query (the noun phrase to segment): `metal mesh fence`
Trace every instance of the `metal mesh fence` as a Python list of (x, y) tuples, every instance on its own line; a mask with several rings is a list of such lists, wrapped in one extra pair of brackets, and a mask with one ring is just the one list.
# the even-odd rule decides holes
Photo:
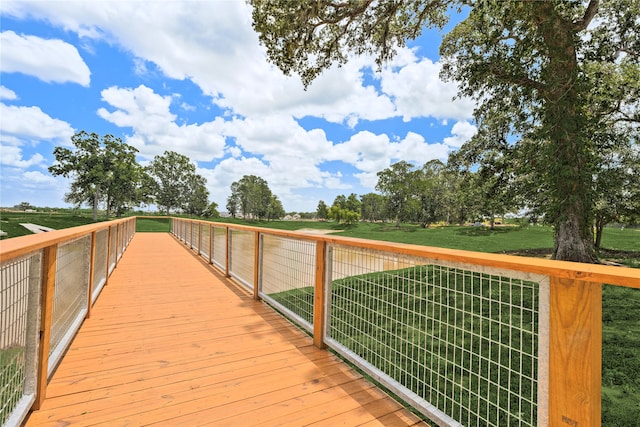
[(96, 235), (93, 282), (94, 283), (92, 300), (94, 303), (106, 282), (107, 276), (108, 237), (108, 229), (97, 231)]
[(117, 227), (111, 225), (110, 230), (109, 255), (109, 275), (113, 271), (116, 265), (117, 259), (117, 249), (116, 245), (117, 239)]
[(116, 236), (117, 234), (116, 247), (117, 260), (118, 262), (121, 258), (123, 244), (122, 246), (123, 238), (123, 228), (119, 223), (116, 227), (117, 231)]
[(327, 341), (379, 375), (383, 382), (400, 385), (410, 391), (402, 394), (417, 398), (415, 403), (427, 415), (436, 419), (454, 420), (465, 425), (504, 426), (537, 426), (539, 303), (539, 284), (533, 281), (473, 270), (466, 266), (449, 266), (426, 259), (336, 245), (331, 252), (332, 276)]
[(200, 228), (198, 223), (193, 223), (192, 221), (191, 226), (191, 237), (190, 241), (191, 243), (191, 247), (198, 251), (199, 248), (199, 228)]
[(229, 274), (237, 279), (246, 286), (253, 288), (254, 262), (254, 250), (255, 246), (254, 237), (254, 233), (242, 230), (231, 230), (230, 243), (231, 246), (229, 264)]
[(223, 227), (217, 227), (213, 226), (213, 253), (211, 258), (212, 262), (220, 268), (223, 269), (225, 268), (226, 256), (227, 234), (227, 229)]
[(56, 275), (51, 328), (49, 373), (57, 363), (67, 345), (79, 327), (86, 312), (90, 257), (91, 237), (87, 236), (60, 246), (58, 249)]
[(261, 283), (261, 296), (266, 300), (278, 306), (289, 314), (295, 316), (301, 325), (311, 331), (313, 326), (314, 304), (315, 256), (316, 242), (270, 235), (262, 235)]
[(186, 240), (185, 239), (185, 222), (177, 219), (173, 219), (172, 224), (172, 230), (175, 235), (182, 241)]
[(171, 222), (171, 233), (179, 239), (182, 240), (182, 222), (172, 217)]
[(192, 241), (191, 237), (192, 237), (191, 229), (194, 225), (190, 222), (186, 222), (185, 224), (184, 239), (185, 244), (189, 246), (191, 245)]
[(200, 232), (200, 245), (199, 252), (202, 256), (208, 260), (210, 259), (210, 238), (211, 226), (207, 224), (202, 224)]
[(0, 267), (0, 275), (2, 286), (0, 290), (0, 323), (1, 327), (0, 352), (0, 425), (4, 425), (14, 411), (18, 411), (20, 406), (24, 408), (25, 413), (29, 405), (24, 403), (34, 391), (35, 366), (30, 366), (29, 360), (35, 358), (35, 345), (31, 344), (36, 338), (36, 324), (29, 324), (38, 318), (37, 314), (38, 294), (41, 277), (41, 252), (37, 252), (5, 262)]
[(116, 224), (118, 240), (117, 241), (117, 260), (119, 261), (121, 258), (123, 254), (125, 246), (126, 237), (124, 224), (118, 224), (117, 226)]

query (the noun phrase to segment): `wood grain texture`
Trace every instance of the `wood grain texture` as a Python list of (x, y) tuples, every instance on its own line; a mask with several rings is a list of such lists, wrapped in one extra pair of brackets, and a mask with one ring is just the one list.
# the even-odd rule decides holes
[(550, 285), (549, 379), (549, 424), (555, 426), (563, 426), (584, 427), (599, 426), (601, 422), (602, 316), (602, 285), (557, 278), (552, 278)]
[(44, 248), (43, 253), (42, 265), (43, 269), (41, 289), (41, 306), (38, 355), (36, 396), (36, 400), (33, 406), (34, 410), (40, 408), (45, 400), (47, 390), (49, 353), (54, 296), (55, 280), (57, 265), (57, 255), (58, 249), (57, 244)]
[(140, 233), (135, 236), (94, 306), (91, 318), (86, 320), (49, 384), (46, 399), (39, 410), (31, 413), (26, 426), (93, 425), (219, 425), (223, 426), (324, 424), (405, 426), (424, 425), (420, 420), (331, 354), (314, 346), (312, 339), (218, 272), (167, 233)]

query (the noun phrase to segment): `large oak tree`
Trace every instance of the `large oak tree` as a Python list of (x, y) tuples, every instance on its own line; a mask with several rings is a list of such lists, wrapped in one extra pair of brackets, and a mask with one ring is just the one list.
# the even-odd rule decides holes
[(124, 143), (121, 139), (108, 134), (102, 136), (84, 131), (80, 131), (72, 136), (71, 142), (75, 148), (55, 147), (53, 153), (56, 161), (48, 170), (53, 176), (63, 176), (71, 179), (70, 190), (65, 196), (65, 201), (78, 205), (88, 203), (93, 208), (93, 220), (97, 222), (97, 215), (99, 204), (104, 201), (108, 218), (111, 210), (119, 216), (128, 208), (143, 200), (143, 195), (139, 190), (143, 172), (141, 168), (136, 161), (135, 155), (138, 150)]
[(156, 205), (165, 209), (167, 216), (172, 209), (181, 208), (190, 213), (201, 214), (207, 206), (208, 191), (206, 187), (206, 179), (196, 173), (196, 167), (188, 157), (173, 151), (166, 151), (161, 155), (157, 155), (147, 167), (146, 170), (151, 179), (152, 192), (154, 196), (154, 201)]
[[(554, 259), (588, 262), (596, 261), (592, 229), (594, 192), (593, 175), (597, 163), (596, 146), (591, 134), (595, 111), (588, 95), (597, 91), (596, 81), (588, 78), (586, 68), (591, 64), (612, 64), (615, 72), (634, 73), (638, 65), (638, 0), (543, 1), (368, 0), (355, 1), (325, 0), (249, 0), (253, 7), (253, 23), (271, 61), (287, 74), (298, 73), (305, 86), (331, 65), (346, 63), (352, 54), (373, 54), (380, 65), (394, 56), (397, 48), (420, 35), (426, 27), (442, 27), (448, 22), (448, 13), (455, 8), (468, 15), (445, 36), (441, 48), (444, 63), (443, 76), (459, 82), (460, 94), (475, 98), (477, 102), (476, 118), (480, 126), (486, 118), (498, 111), (509, 111), (507, 118), (514, 133), (513, 141), (537, 141), (536, 173), (550, 203), (545, 213), (555, 228)], [(628, 91), (607, 99), (617, 123), (637, 121), (637, 112)]]

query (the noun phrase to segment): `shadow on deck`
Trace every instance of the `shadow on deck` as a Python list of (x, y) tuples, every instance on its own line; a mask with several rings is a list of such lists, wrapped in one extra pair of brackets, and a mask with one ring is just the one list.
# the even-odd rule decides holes
[(139, 233), (135, 236), (49, 384), (46, 399), (41, 409), (30, 414), (26, 426), (47, 425), (225, 425), (371, 425), (400, 426), (422, 424), (420, 420), (329, 352), (315, 348), (310, 338), (263, 303), (254, 301), (246, 291), (221, 275), (167, 233)]

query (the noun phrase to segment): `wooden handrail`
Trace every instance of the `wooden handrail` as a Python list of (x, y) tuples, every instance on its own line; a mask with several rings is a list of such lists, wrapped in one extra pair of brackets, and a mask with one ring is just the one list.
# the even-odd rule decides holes
[(90, 234), (124, 222), (131, 221), (131, 218), (123, 218), (116, 220), (96, 223), (65, 229), (56, 230), (44, 233), (34, 234), (6, 239), (0, 241), (0, 262), (10, 259), (18, 257), (43, 248), (88, 235)]
[(488, 253), (391, 242), (370, 240), (366, 239), (265, 228), (235, 224), (186, 219), (180, 218), (180, 220), (196, 222), (204, 222), (218, 227), (255, 232), (260, 231), (274, 235), (330, 243), (349, 246), (355, 246), (371, 250), (390, 251), (402, 254), (428, 258), (438, 261), (452, 261), (502, 269), (521, 271), (555, 277), (594, 283), (610, 284), (640, 289), (640, 269), (594, 264), (589, 264), (501, 254)]

